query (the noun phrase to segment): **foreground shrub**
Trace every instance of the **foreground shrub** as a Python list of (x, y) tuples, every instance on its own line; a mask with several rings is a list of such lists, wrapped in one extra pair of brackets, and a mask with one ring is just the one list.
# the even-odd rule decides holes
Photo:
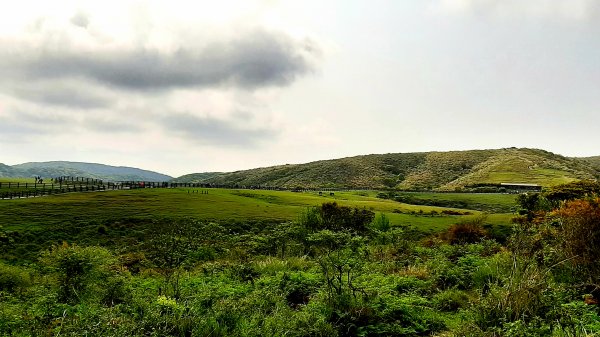
[(66, 303), (77, 303), (85, 297), (89, 295), (96, 295), (100, 292), (96, 288), (103, 285), (109, 278), (112, 273), (111, 268), (114, 264), (114, 259), (108, 250), (98, 247), (87, 247), (83, 248), (75, 245), (71, 246), (63, 242), (63, 245), (54, 247), (42, 255), (41, 260), (42, 264), (46, 266), (48, 270), (56, 275), (59, 288), (59, 301)]
[(560, 236), (562, 239), (564, 251), (568, 259), (595, 282), (600, 280), (600, 265), (597, 264), (600, 259), (600, 198), (588, 200), (577, 200), (566, 202), (556, 213), (560, 219)]
[(31, 285), (31, 277), (29, 273), (21, 268), (0, 263), (0, 291), (6, 291), (11, 292), (21, 290)]
[(460, 290), (454, 289), (450, 289), (438, 293), (433, 296), (432, 301), (433, 306), (437, 309), (441, 311), (448, 311), (452, 312), (456, 311), (461, 308), (466, 308), (469, 304), (469, 298), (465, 292)]
[(484, 229), (483, 224), (486, 218), (483, 216), (465, 222), (452, 225), (443, 235), (443, 237), (448, 243), (453, 244), (468, 244), (477, 243), (488, 237), (488, 232)]

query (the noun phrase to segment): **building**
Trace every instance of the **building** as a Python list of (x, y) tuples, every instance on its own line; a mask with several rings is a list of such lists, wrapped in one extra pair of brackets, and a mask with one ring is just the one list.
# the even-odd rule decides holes
[(536, 184), (518, 183), (501, 183), (500, 186), (501, 187), (505, 188), (507, 191), (519, 193), (528, 192), (541, 192), (542, 190), (542, 186)]

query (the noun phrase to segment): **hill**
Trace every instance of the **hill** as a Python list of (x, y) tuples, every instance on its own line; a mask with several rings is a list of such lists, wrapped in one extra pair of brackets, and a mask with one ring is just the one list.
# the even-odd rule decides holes
[(595, 169), (600, 170), (600, 156), (592, 156), (594, 157), (590, 157), (578, 158), (580, 159), (587, 162), (592, 165)]
[(52, 161), (50, 162), (33, 162), (15, 165), (11, 166), (0, 164), (0, 177), (28, 177), (39, 176), (47, 178), (62, 176), (76, 176), (106, 180), (111, 181), (134, 180), (151, 181), (169, 181), (172, 177), (159, 173), (137, 168), (90, 163), (59, 161)]
[(172, 179), (171, 182), (178, 183), (202, 183), (212, 178), (214, 178), (218, 176), (224, 174), (221, 172), (204, 172), (202, 173), (197, 173), (189, 174), (176, 178)]
[[(438, 152), (375, 154), (312, 162), (305, 164), (283, 165), (220, 174), (204, 179), (203, 182), (219, 184), (252, 186), (256, 185), (289, 188), (301, 187), (310, 188), (344, 187), (351, 188), (397, 188), (411, 190), (429, 190), (452, 191), (479, 185), (506, 183), (533, 183), (545, 186), (550, 186), (580, 179), (597, 179), (600, 175), (600, 167), (594, 165), (588, 160), (566, 157), (542, 150), (522, 148), (504, 148), (506, 149)], [(189, 178), (185, 176), (177, 179), (184, 183)]]

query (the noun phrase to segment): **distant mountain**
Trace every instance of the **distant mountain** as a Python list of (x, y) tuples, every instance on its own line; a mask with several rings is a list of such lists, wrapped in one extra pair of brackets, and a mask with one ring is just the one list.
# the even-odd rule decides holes
[(51, 161), (49, 162), (33, 162), (15, 165), (11, 166), (0, 164), (0, 176), (5, 177), (28, 177), (39, 176), (47, 178), (62, 176), (73, 176), (100, 179), (108, 181), (125, 181), (129, 180), (150, 181), (155, 181), (159, 182), (172, 180), (170, 176), (155, 172), (136, 168), (119, 166), (119, 167), (101, 164), (60, 161)]
[[(376, 154), (313, 162), (305, 164), (283, 165), (219, 174), (203, 179), (203, 182), (219, 184), (252, 186), (256, 185), (288, 188), (303, 187), (321, 188), (326, 187), (373, 188), (428, 189), (444, 191), (452, 191), (484, 184), (515, 183), (532, 183), (544, 186), (550, 186), (580, 179), (597, 179), (600, 175), (600, 167), (587, 160), (566, 157), (542, 150), (522, 148), (508, 148), (506, 149), (439, 152)], [(194, 174), (177, 178), (181, 182), (187, 182)]]
[(189, 174), (176, 178), (172, 179), (171, 182), (180, 183), (201, 183), (218, 176), (224, 174), (221, 172), (204, 172), (202, 173), (197, 173)]
[(15, 173), (16, 170), (10, 166), (0, 163), (0, 177), (13, 177)]

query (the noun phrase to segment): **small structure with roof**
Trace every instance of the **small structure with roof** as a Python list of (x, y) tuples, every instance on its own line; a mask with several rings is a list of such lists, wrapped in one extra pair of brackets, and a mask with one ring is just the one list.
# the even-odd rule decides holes
[(537, 184), (521, 183), (502, 183), (499, 185), (507, 190), (507, 191), (519, 193), (528, 192), (541, 192), (543, 187)]

